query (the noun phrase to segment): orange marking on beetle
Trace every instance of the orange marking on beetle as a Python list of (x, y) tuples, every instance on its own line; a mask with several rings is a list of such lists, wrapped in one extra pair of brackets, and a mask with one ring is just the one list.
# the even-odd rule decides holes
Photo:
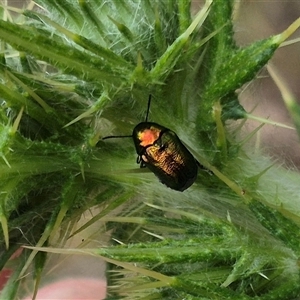
[(160, 130), (159, 130), (155, 128), (151, 127), (150, 129), (145, 129), (144, 131), (140, 131), (138, 134), (138, 138), (140, 141), (140, 145), (144, 147), (154, 144), (155, 141), (159, 138)]

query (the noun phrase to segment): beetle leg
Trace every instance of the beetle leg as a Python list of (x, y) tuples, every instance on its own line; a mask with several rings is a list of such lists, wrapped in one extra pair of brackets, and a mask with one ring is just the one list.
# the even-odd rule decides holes
[(209, 175), (213, 175), (212, 171), (211, 171), (205, 167), (201, 164), (200, 163), (199, 161), (195, 159), (196, 163), (200, 169), (206, 171)]
[(146, 167), (145, 163), (142, 158), (142, 155), (138, 155), (136, 161), (138, 165), (139, 163), (140, 167), (141, 168), (145, 168)]

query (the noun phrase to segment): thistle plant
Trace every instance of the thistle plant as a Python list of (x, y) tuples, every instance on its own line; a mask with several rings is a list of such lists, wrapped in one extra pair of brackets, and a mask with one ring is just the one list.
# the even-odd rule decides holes
[[(4, 267), (12, 254), (21, 246), (25, 246), (14, 272), (1, 294), (1, 299), (15, 299), (22, 288), (22, 279), (30, 268), (36, 293), (48, 253), (92, 255), (107, 261), (108, 299), (292, 299), (300, 296), (299, 254), (300, 250), (299, 174), (280, 167), (264, 154), (244, 147), (245, 143), (254, 137), (261, 126), (241, 140), (243, 126), (251, 116), (240, 103), (237, 91), (254, 78), (278, 48), (300, 25), (299, 19), (282, 33), (241, 48), (234, 41), (232, 15), (235, 1), (206, 1), (198, 12), (192, 15), (189, 0), (158, 1), (114, 0), (37, 0), (21, 10), (2, 4), (0, 26), (1, 53), (0, 78), (1, 111), (0, 150), (1, 189), (0, 200), (0, 267)], [(148, 119), (174, 131), (204, 169), (200, 169), (195, 183), (184, 192), (175, 191), (161, 184), (153, 173), (138, 167), (133, 143), (130, 138), (101, 140), (110, 135), (131, 135), (135, 125), (145, 120), (149, 94), (152, 100)], [(98, 248), (88, 248), (89, 236), (76, 248), (63, 248), (66, 239), (77, 234), (95, 222), (99, 223), (99, 231), (111, 233), (111, 242)], [(299, 133), (299, 108), (272, 68), (271, 73), (282, 92)], [(94, 207), (101, 208), (84, 226), (75, 226), (83, 212)]]

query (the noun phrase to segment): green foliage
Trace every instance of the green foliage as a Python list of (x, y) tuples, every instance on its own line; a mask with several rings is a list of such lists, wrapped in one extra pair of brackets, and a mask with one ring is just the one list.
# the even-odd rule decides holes
[[(66, 236), (74, 235), (100, 219), (106, 226), (104, 230), (113, 230), (112, 237), (124, 244), (110, 243), (109, 247), (79, 252), (99, 256), (107, 261), (114, 272), (108, 272), (109, 298), (142, 299), (290, 299), (300, 296), (299, 258), (300, 248), (298, 175), (278, 167), (261, 154), (245, 153), (235, 133), (227, 128), (228, 123), (235, 124), (235, 120), (248, 118), (235, 91), (255, 77), (257, 73), (269, 60), (280, 45), (299, 25), (299, 19), (283, 33), (241, 48), (236, 46), (233, 37), (232, 11), (234, 1), (206, 1), (202, 9), (194, 16), (190, 14), (190, 1), (80, 0), (36, 0), (39, 9), (22, 9), (12, 23), (8, 21), (7, 10), (1, 10), (0, 31), (1, 48), (0, 85), (1, 104), (0, 121), (0, 169), (1, 183), (0, 206), (0, 265), (2, 269), (11, 254), (22, 244), (40, 247), (22, 252), (18, 268), (0, 296), (4, 299), (14, 299), (22, 277), (34, 260), (35, 289), (42, 274), (46, 258), (38, 250), (50, 251), (57, 235), (62, 241), (66, 222), (76, 223), (84, 211), (96, 205), (102, 208), (101, 212), (75, 232), (67, 231)], [(130, 135), (135, 125), (144, 120), (149, 93), (153, 96), (149, 119), (175, 131), (197, 159), (210, 171), (200, 170), (196, 183), (183, 193), (171, 190), (159, 183), (153, 174), (136, 167), (133, 142), (128, 139), (100, 140), (107, 135)], [(77, 253), (69, 249), (65, 252), (61, 248), (60, 253)], [(299, 120), (299, 113), (295, 113), (294, 119)]]

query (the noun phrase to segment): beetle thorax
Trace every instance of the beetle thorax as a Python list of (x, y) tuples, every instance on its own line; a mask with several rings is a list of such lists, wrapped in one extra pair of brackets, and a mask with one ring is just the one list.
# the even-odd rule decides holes
[(140, 146), (145, 147), (154, 144), (154, 143), (159, 137), (161, 130), (157, 128), (151, 126), (151, 127), (146, 129), (139, 132), (138, 133), (138, 138), (140, 142)]

